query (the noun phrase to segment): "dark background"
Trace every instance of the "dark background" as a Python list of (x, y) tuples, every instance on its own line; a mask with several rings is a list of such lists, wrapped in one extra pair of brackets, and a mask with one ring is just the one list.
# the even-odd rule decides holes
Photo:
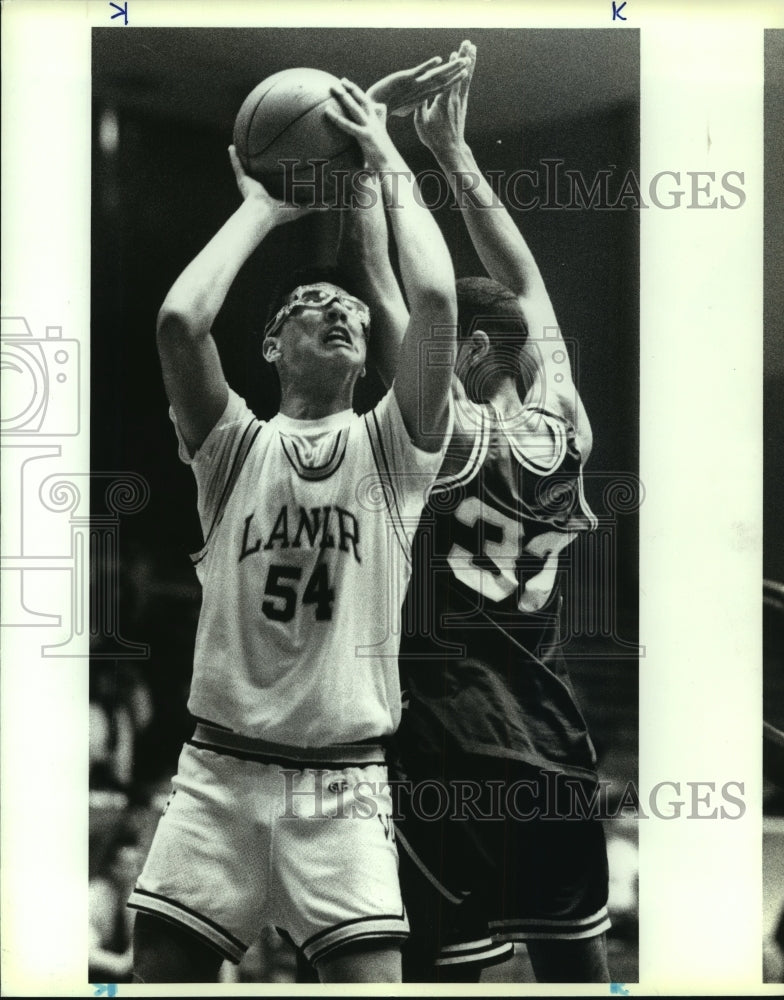
[(765, 479), (764, 498), (764, 576), (784, 583), (784, 466), (780, 459), (781, 443), (784, 439), (784, 92), (784, 30), (765, 31), (765, 153), (764, 290), (764, 413), (765, 439), (764, 466)]
[(767, 30), (765, 34), (765, 89), (764, 108), (765, 124), (764, 317), (764, 415), (765, 437), (764, 468), (765, 477), (764, 498), (764, 574), (766, 578), (784, 583), (784, 466), (780, 459), (781, 443), (784, 439), (784, 92), (784, 30)]
[[(777, 601), (769, 599), (774, 595), (768, 592), (764, 612), (765, 684), (763, 713), (766, 720), (784, 732), (784, 517), (784, 466), (781, 460), (782, 442), (784, 438), (784, 264), (784, 30), (765, 32), (765, 160), (764, 283), (764, 381), (763, 412), (764, 416), (763, 569), (765, 578), (780, 585)], [(784, 783), (775, 797), (771, 794), (767, 804), (776, 812), (784, 813)]]

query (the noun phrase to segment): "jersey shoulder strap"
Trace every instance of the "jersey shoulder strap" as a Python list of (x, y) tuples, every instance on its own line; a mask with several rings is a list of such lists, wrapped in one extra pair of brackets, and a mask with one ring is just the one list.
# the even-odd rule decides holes
[(189, 557), (195, 566), (202, 561), (207, 554), (211, 540), (224, 515), (226, 507), (235, 485), (250, 452), (262, 429), (266, 425), (250, 416), (237, 444), (228, 475), (213, 515), (210, 527), (205, 536), (204, 544), (200, 550)]

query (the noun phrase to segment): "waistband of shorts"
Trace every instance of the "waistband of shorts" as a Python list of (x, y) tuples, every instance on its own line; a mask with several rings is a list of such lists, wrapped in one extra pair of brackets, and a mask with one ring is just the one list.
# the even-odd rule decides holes
[(297, 769), (311, 769), (318, 768), (337, 769), (353, 766), (383, 765), (386, 761), (386, 742), (384, 738), (368, 741), (320, 747), (299, 747), (271, 742), (209, 725), (203, 722), (197, 722), (193, 736), (188, 742), (192, 746), (243, 759), (287, 765)]

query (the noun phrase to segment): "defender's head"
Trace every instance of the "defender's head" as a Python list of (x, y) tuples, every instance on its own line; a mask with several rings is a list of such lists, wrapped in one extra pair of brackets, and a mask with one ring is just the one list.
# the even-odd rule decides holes
[(283, 383), (293, 378), (312, 377), (328, 380), (333, 375), (354, 380), (364, 373), (370, 324), (369, 308), (347, 290), (341, 275), (332, 269), (311, 269), (293, 274), (289, 280), (279, 288), (272, 305), (264, 334), (263, 351), (265, 359), (275, 366)]
[[(456, 283), (459, 332), (459, 347), (456, 369), (469, 397), (476, 402), (485, 402), (502, 381), (521, 378), (521, 350), (528, 337), (528, 328), (516, 295), (498, 281), (485, 277), (460, 278)], [(528, 381), (522, 373), (523, 382)]]

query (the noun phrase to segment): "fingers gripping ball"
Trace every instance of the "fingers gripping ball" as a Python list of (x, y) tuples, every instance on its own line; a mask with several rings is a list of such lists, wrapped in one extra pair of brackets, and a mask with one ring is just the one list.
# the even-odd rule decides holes
[[(338, 78), (317, 69), (297, 68), (279, 72), (263, 80), (245, 99), (235, 120), (233, 139), (241, 164), (248, 174), (261, 182), (274, 197), (301, 204), (312, 201), (334, 203), (340, 181), (334, 171), (352, 171), (362, 166), (363, 158), (357, 142), (327, 119), (323, 111), (329, 106), (339, 113), (341, 108), (330, 93), (330, 87), (339, 85)], [(312, 161), (326, 161), (323, 165)]]

